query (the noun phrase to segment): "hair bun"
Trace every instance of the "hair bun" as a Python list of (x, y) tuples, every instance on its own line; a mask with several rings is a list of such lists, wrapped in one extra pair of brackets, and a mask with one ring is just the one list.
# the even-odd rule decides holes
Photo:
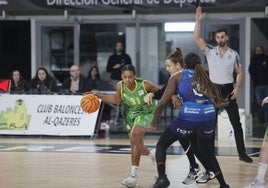
[(182, 51), (180, 47), (176, 47), (175, 52), (176, 53), (179, 55), (182, 55)]

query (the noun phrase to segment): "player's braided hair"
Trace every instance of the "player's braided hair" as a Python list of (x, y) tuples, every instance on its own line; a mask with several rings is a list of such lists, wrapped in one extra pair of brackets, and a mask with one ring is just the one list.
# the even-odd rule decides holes
[(211, 99), (214, 104), (217, 108), (224, 106), (226, 106), (228, 103), (228, 99), (223, 99), (218, 88), (215, 84), (212, 83), (207, 74), (204, 70), (201, 65), (201, 60), (199, 56), (197, 54), (193, 53), (188, 53), (190, 54), (186, 55), (185, 60), (186, 68), (193, 69), (195, 70), (195, 75), (193, 78), (192, 83), (193, 87), (197, 92), (202, 94)]

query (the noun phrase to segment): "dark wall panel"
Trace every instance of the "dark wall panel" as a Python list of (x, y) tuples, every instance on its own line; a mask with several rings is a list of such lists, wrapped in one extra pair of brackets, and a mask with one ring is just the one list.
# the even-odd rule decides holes
[(0, 21), (0, 74), (0, 78), (9, 78), (11, 72), (16, 69), (20, 70), (24, 78), (28, 80), (31, 78), (31, 48), (30, 25), (30, 21)]

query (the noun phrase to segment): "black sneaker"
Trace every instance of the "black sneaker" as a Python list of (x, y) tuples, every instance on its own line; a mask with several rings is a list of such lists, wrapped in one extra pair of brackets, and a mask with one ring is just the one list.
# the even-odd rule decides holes
[(168, 180), (167, 176), (163, 176), (165, 177), (158, 177), (155, 183), (152, 187), (153, 188), (167, 188), (170, 184), (169, 180)]
[(243, 153), (239, 155), (239, 159), (242, 161), (249, 163), (252, 163), (254, 161), (245, 153)]

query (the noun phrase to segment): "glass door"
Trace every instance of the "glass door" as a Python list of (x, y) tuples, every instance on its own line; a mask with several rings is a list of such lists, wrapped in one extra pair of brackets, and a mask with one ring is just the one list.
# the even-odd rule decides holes
[(75, 64), (74, 57), (74, 26), (42, 26), (41, 29), (41, 66), (45, 67), (48, 71), (52, 73), (59, 83), (62, 83), (65, 77), (69, 75), (69, 67), (73, 64)]

